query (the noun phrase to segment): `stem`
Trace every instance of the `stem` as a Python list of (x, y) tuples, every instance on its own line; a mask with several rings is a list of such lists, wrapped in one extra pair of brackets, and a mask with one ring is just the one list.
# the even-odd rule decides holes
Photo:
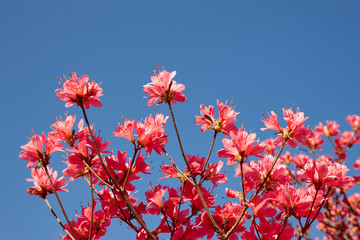
[(243, 162), (242, 160), (240, 164), (241, 172), (241, 181), (243, 193), (243, 199), (242, 197), (243, 203), (245, 203), (245, 198), (246, 194), (244, 184), (244, 177), (243, 166)]
[(193, 212), (186, 220), (177, 227), (175, 228), (174, 232), (175, 232), (186, 223), (194, 216)]
[(152, 234), (143, 221), (137, 213), (134, 207), (131, 203), (129, 199), (125, 190), (121, 188), (111, 175), (106, 167), (103, 159), (102, 158), (96, 143), (95, 142), (94, 137), (92, 133), (88, 119), (86, 114), (85, 109), (83, 105), (79, 106), (81, 107), (87, 126), (91, 137), (91, 139), (94, 145), (98, 156), (103, 167), (117, 188), (118, 189), (125, 200), (129, 209), (132, 211), (135, 216), (135, 217), (138, 222), (152, 239), (155, 240), (156, 240), (156, 237)]
[(214, 133), (214, 136), (209, 150), (208, 155), (206, 159), (206, 161), (203, 167), (202, 172), (198, 181), (198, 185), (199, 184), (204, 176), (203, 175), (209, 160), (212, 152), (213, 148), (216, 138), (218, 132), (216, 130)]
[(199, 184), (195, 184), (195, 186), (199, 195), (201, 201), (210, 220), (212, 224), (215, 228), (218, 233), (220, 234), (222, 240), (223, 239), (227, 239), (226, 235), (224, 238), (224, 234), (222, 230), (217, 224), (212, 216), (206, 203), (200, 187)]
[(269, 177), (279, 158), (281, 153), (285, 146), (287, 141), (287, 139), (285, 139), (278, 154), (277, 154), (276, 158), (273, 163), (269, 171), (264, 180), (260, 186), (257, 190), (255, 195), (252, 196), (251, 200), (259, 193)]
[(345, 199), (347, 204), (348, 204), (350, 211), (355, 215), (355, 219), (356, 223), (355, 221), (356, 224), (355, 224), (358, 230), (357, 231), (359, 235), (360, 230), (359, 221), (358, 223), (357, 215), (358, 215), (351, 205), (351, 203), (350, 203), (346, 194), (343, 188), (339, 188), (341, 189), (341, 193), (343, 194), (344, 198)]
[(262, 240), (261, 239), (261, 236), (260, 236), (256, 223), (254, 218), (253, 221), (252, 220), (254, 227), (254, 228), (258, 237), (258, 239)]
[(97, 174), (86, 162), (84, 159), (82, 159), (85, 166), (89, 169), (91, 173), (95, 175), (95, 177), (105, 185), (111, 189), (116, 191), (119, 192), (121, 192), (117, 189), (116, 189), (101, 178)]
[(310, 220), (311, 213), (315, 203), (317, 195), (319, 190), (317, 188), (315, 194), (310, 210), (309, 213), (305, 222), (305, 229), (308, 224)]
[(174, 230), (176, 227), (177, 223), (180, 210), (182, 202), (183, 195), (185, 186), (185, 183), (183, 183), (183, 185), (181, 193), (180, 200), (177, 212), (176, 217), (174, 221)]
[(70, 228), (74, 238), (77, 240), (78, 240), (78, 239), (73, 228), (72, 229), (72, 225), (71, 225), (66, 213), (60, 200), (58, 196), (57, 192), (55, 188), (52, 180), (47, 168), (44, 165), (43, 168), (44, 168), (48, 178), (50, 182), (52, 187), (57, 200), (64, 216), (68, 224), (69, 228)]
[(128, 179), (130, 175), (132, 168), (135, 162), (136, 155), (138, 151), (138, 148), (135, 148), (134, 154), (130, 164), (130, 166), (126, 176), (125, 181), (124, 179), (123, 189), (126, 189), (126, 185), (128, 181)]
[(279, 240), (281, 234), (283, 230), (287, 223), (287, 221), (289, 217), (287, 214), (285, 218), (281, 229), (276, 240)]
[[(259, 187), (256, 192), (251, 198), (249, 201), (249, 203), (257, 196), (262, 189), (264, 185), (269, 177), (276, 163), (279, 158), (281, 153), (285, 146), (287, 141), (287, 139), (285, 139), (280, 149), (278, 154), (277, 154), (276, 158), (273, 163), (272, 166), (269, 171), (262, 183)], [(229, 236), (234, 230), (238, 225), (242, 219), (245, 213), (249, 207), (249, 205), (245, 205), (239, 217), (235, 223), (230, 230), (226, 233), (225, 238), (228, 238)]]
[[(102, 195), (99, 195), (99, 192), (95, 189), (94, 189), (93, 185), (92, 187), (94, 192), (98, 195), (101, 200), (102, 200), (104, 199), (100, 196)], [(89, 178), (88, 180), (86, 176), (83, 176), (84, 180), (89, 184), (90, 187), (90, 183)]]
[[(168, 102), (169, 111), (170, 111), (174, 127), (177, 137), (179, 145), (181, 152), (181, 153), (186, 164), (191, 175), (192, 176), (193, 176), (190, 166), (191, 165), (189, 165), (184, 152), (181, 141), (178, 129), (177, 130), (177, 126), (175, 120), (175, 119), (171, 105), (171, 102)], [(194, 182), (196, 182), (195, 179)]]
[(163, 147), (163, 150), (166, 155), (171, 162), (175, 167), (176, 169), (180, 174), (181, 175), (194, 186), (195, 186), (195, 184), (192, 180), (187, 177), (185, 173), (183, 173), (175, 163), (176, 162), (173, 162), (170, 156)]
[(89, 240), (92, 240), (92, 236), (93, 224), (94, 208), (94, 201), (93, 190), (92, 179), (91, 172), (89, 172), (89, 179), (91, 194), (91, 214), (90, 231)]
[(336, 147), (333, 141), (332, 140), (331, 136), (329, 136), (327, 137), (334, 148), (335, 150), (336, 148)]
[[(132, 223), (131, 222), (126, 216), (122, 208), (120, 206), (118, 207), (123, 217), (123, 218), (117, 214), (121, 220), (128, 224), (134, 231), (138, 233), (139, 231), (139, 229)], [(118, 199), (113, 189), (112, 190), (114, 197), (115, 200), (118, 201)]]
[(303, 228), (302, 229), (302, 230), (299, 237), (298, 236), (298, 240), (301, 240), (303, 236), (307, 230), (315, 220), (321, 209), (324, 205), (326, 201), (326, 199), (329, 193), (330, 193), (330, 189), (329, 188), (324, 198), (324, 200), (321, 204), (313, 219), (309, 222), (307, 224), (307, 220)]
[(71, 238), (71, 239), (75, 240), (75, 239), (68, 231), (64, 226), (61, 221), (58, 217), (55, 212), (52, 208), (50, 204), (46, 198), (44, 200), (51, 212), (58, 222), (59, 224), (62, 228)]

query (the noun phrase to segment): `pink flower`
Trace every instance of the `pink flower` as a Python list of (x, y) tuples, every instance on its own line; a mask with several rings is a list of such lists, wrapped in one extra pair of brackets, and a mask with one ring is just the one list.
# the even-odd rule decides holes
[[(255, 230), (254, 223), (250, 226), (250, 232), (245, 231), (241, 236), (243, 240), (258, 240), (257, 236), (261, 233), (261, 238), (259, 239), (268, 240), (289, 240), (293, 239), (295, 235), (295, 231), (294, 228), (287, 224), (283, 229), (281, 228), (283, 227), (281, 222), (276, 222), (264, 220), (261, 220), (259, 226), (256, 227), (256, 229), (257, 234), (256, 235), (254, 231)], [(281, 230), (282, 229), (282, 232), (280, 236), (279, 238), (278, 235)]]
[(266, 154), (267, 153), (271, 155), (274, 155), (275, 153), (275, 149), (276, 147), (274, 143), (274, 139), (270, 138), (271, 139), (267, 139), (262, 142), (263, 145), (265, 145)]
[[(87, 167), (84, 163), (85, 162), (93, 169), (97, 169), (100, 165), (100, 160), (99, 160), (97, 152), (93, 143), (89, 138), (85, 138), (76, 145), (71, 149), (66, 150), (73, 153), (67, 157), (67, 161), (65, 163), (67, 164), (67, 168), (63, 170), (63, 174), (68, 177), (71, 177), (70, 181), (72, 181), (79, 177), (86, 175), (89, 171)], [(100, 153), (112, 153), (106, 149), (111, 143), (108, 141), (103, 142), (101, 136), (94, 135), (94, 140)], [(93, 179), (96, 180), (96, 178)]]
[(113, 136), (123, 137), (129, 140), (130, 142), (135, 143), (134, 137), (133, 136), (133, 132), (135, 124), (134, 120), (127, 120), (123, 122), (123, 125), (120, 125), (120, 122), (118, 125), (115, 132), (113, 132)]
[(235, 161), (239, 162), (243, 162), (248, 156), (253, 155), (259, 157), (261, 153), (265, 150), (265, 146), (258, 144), (254, 145), (256, 136), (255, 132), (249, 134), (242, 129), (238, 129), (237, 131), (231, 131), (230, 134), (231, 140), (225, 138), (222, 140), (224, 148), (218, 151), (217, 154), (219, 157), (228, 159), (227, 165), (229, 166), (235, 163)]
[[(214, 219), (218, 226), (222, 229), (225, 234), (230, 230), (237, 220), (241, 213), (243, 208), (241, 205), (229, 202), (222, 206), (217, 206), (213, 212), (212, 215)], [(196, 221), (203, 231), (207, 233), (207, 239), (211, 239), (215, 233), (215, 229), (205, 211), (196, 219)], [(238, 238), (237, 234), (245, 230), (243, 225), (244, 221), (242, 220), (235, 228), (229, 237), (229, 240), (237, 240)]]
[(262, 120), (266, 128), (261, 128), (261, 131), (263, 131), (267, 129), (271, 129), (275, 130), (279, 133), (282, 133), (283, 129), (281, 128), (279, 124), (277, 115), (272, 111), (271, 110), (271, 114), (267, 114), (270, 116), (267, 118), (263, 115), (264, 119)]
[(201, 230), (196, 227), (196, 225), (191, 225), (190, 221), (185, 222), (186, 228), (184, 231), (183, 227), (182, 227), (176, 231), (175, 232), (172, 239), (175, 240), (195, 240), (200, 239), (207, 234), (206, 233), (206, 232)]
[(148, 213), (152, 215), (157, 214), (157, 215), (160, 214), (161, 210), (163, 207), (163, 199), (166, 192), (167, 187), (166, 186), (162, 187), (161, 185), (156, 185), (155, 188), (146, 192), (145, 191), (146, 198), (149, 204), (147, 206)]
[(312, 185), (314, 186), (316, 190), (323, 189), (324, 185), (328, 185), (338, 187), (346, 186), (353, 183), (354, 178), (345, 176), (349, 169), (344, 165), (338, 163), (334, 163), (324, 158), (320, 158), (316, 161), (311, 161), (306, 164), (303, 169), (298, 171), (298, 178), (308, 181)]
[[(105, 164), (107, 169), (111, 175), (114, 180), (119, 184), (117, 185), (123, 186), (126, 177), (130, 171), (127, 184), (126, 186), (126, 190), (133, 191), (136, 189), (131, 183), (133, 181), (143, 179), (139, 175), (140, 173), (149, 174), (148, 171), (150, 169), (149, 165), (145, 163), (144, 158), (139, 152), (135, 160), (130, 159), (132, 158), (127, 159), (127, 152), (118, 151), (118, 153), (116, 157), (112, 155), (112, 156), (105, 157), (106, 162)], [(99, 168), (98, 175), (103, 179), (108, 182), (112, 182), (111, 178), (108, 175), (106, 170), (100, 164)], [(130, 169), (131, 163), (133, 160), (135, 162)]]
[[(191, 184), (187, 182), (185, 185), (184, 190), (184, 201), (190, 201), (192, 206), (192, 211), (196, 212), (201, 210), (205, 208), (204, 207), (201, 200), (199, 195), (195, 187)], [(215, 202), (215, 200), (211, 192), (207, 191), (204, 187), (200, 187), (206, 203), (208, 207), (211, 207)]]
[[(37, 162), (39, 161), (40, 164), (44, 166), (48, 165), (50, 162), (50, 158), (52, 153), (56, 151), (61, 151), (63, 145), (59, 142), (55, 140), (50, 136), (46, 137), (44, 133), (43, 132), (41, 137), (38, 135), (34, 135), (26, 145), (21, 146), (24, 150), (20, 152), (19, 156), (21, 159), (29, 161), (27, 165), (28, 169), (29, 168)], [(45, 151), (43, 151), (43, 147), (45, 144)]]
[(220, 172), (223, 166), (223, 162), (221, 161), (217, 162), (219, 163), (209, 163), (207, 168), (204, 173), (204, 180), (210, 180), (214, 186), (215, 187), (217, 187), (217, 182), (222, 184), (227, 183), (227, 178), (225, 174), (221, 173)]
[(335, 139), (335, 143), (338, 145), (341, 145), (350, 148), (355, 144), (356, 144), (360, 143), (360, 138), (359, 136), (355, 136), (355, 133), (351, 131), (345, 131), (341, 134), (340, 139)]
[[(120, 124), (116, 127), (116, 131), (112, 135), (126, 138), (134, 144), (138, 143), (137, 147), (141, 148), (144, 147), (146, 152), (151, 153), (154, 149), (160, 156), (163, 152), (163, 149), (168, 141), (168, 137), (165, 133), (164, 126), (169, 118), (163, 116), (165, 115), (156, 113), (154, 117), (150, 116), (145, 119), (144, 123), (138, 122), (133, 121), (135, 120), (126, 120), (121, 126)], [(134, 129), (139, 139), (134, 139), (133, 132)]]
[[(84, 208), (82, 206), (82, 215), (76, 215), (78, 220), (72, 220), (70, 223), (75, 232), (76, 235), (79, 240), (84, 240), (89, 239), (90, 234), (91, 216), (91, 206)], [(93, 212), (93, 225), (91, 234), (93, 238), (91, 239), (98, 239), (106, 234), (107, 230), (106, 228), (111, 224), (110, 219), (100, 210)], [(72, 233), (68, 224), (64, 224), (65, 228), (71, 233)], [(67, 235), (61, 240), (69, 240), (73, 239)], [(94, 207), (96, 207), (96, 203)]]
[(308, 156), (304, 154), (298, 154), (291, 158), (291, 162), (294, 164), (296, 169), (301, 169), (309, 162), (313, 161), (313, 159)]
[(312, 137), (313, 133), (311, 129), (304, 127), (304, 121), (309, 117), (304, 117), (304, 113), (297, 111), (295, 114), (292, 109), (288, 108), (289, 109), (283, 109), (284, 120), (287, 122), (288, 126), (285, 128), (281, 128), (278, 121), (277, 115), (272, 111), (268, 118), (264, 117), (263, 121), (266, 127), (267, 128), (261, 128), (261, 132), (267, 129), (272, 129), (277, 131), (276, 135), (280, 135), (275, 139), (275, 146), (281, 146), (285, 140), (289, 146), (294, 148), (298, 146), (296, 140), (302, 143), (308, 138)]
[[(282, 219), (286, 215), (291, 216), (291, 215), (298, 219), (301, 217), (306, 217), (309, 213), (313, 200), (313, 198), (308, 192), (305, 188), (301, 188), (297, 189), (289, 184), (284, 184), (286, 185), (281, 185), (275, 189), (271, 192), (270, 192), (265, 196), (270, 200), (276, 202), (276, 205), (282, 213), (281, 215)], [(318, 196), (316, 206), (320, 204), (319, 200), (322, 200), (322, 196), (320, 193), (320, 199)]]
[(326, 142), (322, 139), (320, 139), (321, 137), (321, 133), (317, 132), (315, 133), (314, 133), (313, 137), (308, 138), (301, 144), (304, 145), (305, 145), (309, 147), (309, 149), (313, 150), (317, 149), (321, 151), (322, 151), (321, 145), (322, 145)]
[(102, 103), (98, 98), (103, 95), (102, 90), (97, 83), (93, 81), (89, 84), (89, 76), (85, 75), (81, 76), (81, 79), (77, 78), (75, 71), (69, 79), (65, 78), (66, 81), (64, 82), (60, 79), (59, 79), (63, 84), (63, 89), (56, 89), (57, 97), (61, 100), (66, 102), (65, 106), (68, 107), (73, 106), (71, 105), (76, 104), (79, 106), (85, 106), (86, 109), (89, 109), (90, 104), (95, 107), (102, 107)]
[[(244, 184), (246, 192), (256, 188), (260, 185), (265, 178), (269, 172), (274, 161), (275, 161), (275, 157), (271, 155), (267, 155), (257, 162), (252, 160), (247, 168), (246, 166), (244, 177)], [(274, 187), (284, 184), (290, 183), (292, 180), (289, 175), (286, 165), (281, 163), (277, 161), (268, 179), (267, 178), (266, 188), (270, 190), (274, 189)], [(235, 174), (239, 176), (239, 173)]]
[(82, 140), (87, 137), (89, 136), (89, 132), (87, 128), (84, 128), (84, 122), (82, 118), (78, 124), (78, 127), (79, 131), (75, 135), (75, 131), (76, 130), (72, 129), (76, 119), (76, 116), (74, 116), (68, 115), (70, 116), (66, 116), (65, 121), (58, 120), (58, 121), (51, 125), (51, 127), (53, 131), (49, 133), (49, 136), (58, 141), (64, 141), (68, 143), (70, 147), (73, 147), (76, 141), (78, 140)]
[(151, 96), (148, 100), (148, 106), (152, 106), (160, 97), (158, 104), (161, 104), (162, 102), (169, 103), (184, 102), (186, 99), (185, 94), (181, 93), (185, 88), (184, 84), (179, 84), (172, 80), (176, 74), (176, 70), (170, 73), (163, 69), (164, 70), (160, 72), (157, 68), (157, 75), (155, 71), (154, 72), (155, 76), (151, 76), (151, 80), (152, 82), (145, 85), (143, 87), (144, 92)]
[[(38, 167), (40, 168), (32, 168), (31, 171), (32, 178), (25, 179), (30, 182), (34, 182), (34, 186), (28, 189), (27, 193), (31, 195), (36, 195), (44, 199), (45, 199), (48, 194), (53, 194), (54, 190), (52, 186), (44, 168), (42, 167)], [(52, 172), (52, 169), (47, 166), (48, 167), (46, 167), (48, 171), (56, 191), (63, 191), (68, 192), (68, 190), (67, 189), (63, 189), (65, 182), (65, 178), (63, 177), (58, 178), (60, 179), (56, 179), (58, 175), (57, 171)]]
[[(206, 161), (207, 160), (203, 157), (200, 158), (199, 156), (187, 155), (187, 160), (190, 167), (191, 171), (194, 175), (195, 176), (201, 175), (203, 169)], [(185, 170), (185, 174), (186, 173), (190, 174), (190, 172), (188, 168), (186, 166)]]
[(258, 195), (249, 203), (244, 203), (247, 204), (252, 209), (253, 213), (253, 217), (258, 218), (261, 220), (266, 220), (263, 218), (267, 217), (271, 217), (275, 216), (277, 212), (275, 208), (272, 208), (270, 204), (268, 204), (268, 201), (271, 200), (267, 197), (263, 197), (261, 200), (259, 195)]
[(333, 136), (337, 136), (340, 132), (338, 128), (339, 128), (339, 124), (338, 124), (334, 121), (330, 121), (326, 120), (326, 126), (324, 125), (320, 122), (318, 126), (315, 127), (315, 129), (317, 132), (322, 134), (326, 136), (327, 137)]
[(356, 115), (349, 115), (346, 119), (346, 120), (352, 127), (356, 135), (360, 130), (360, 116)]
[(224, 133), (225, 136), (229, 136), (230, 131), (236, 131), (237, 129), (233, 122), (236, 122), (236, 117), (239, 113), (234, 111), (232, 107), (228, 105), (224, 104), (218, 100), (217, 99), (217, 104), (219, 111), (219, 118), (217, 119), (214, 118), (214, 107), (210, 105), (208, 108), (203, 105), (200, 106), (202, 116), (196, 116), (195, 120), (195, 124), (198, 125), (204, 125), (200, 128), (203, 133), (206, 129), (213, 130), (216, 132), (220, 132)]
[(173, 160), (171, 158), (171, 162), (172, 166), (168, 165), (165, 164), (161, 166), (161, 172), (165, 174), (166, 176), (162, 178), (158, 179), (160, 180), (173, 177), (182, 179), (182, 175), (179, 173), (178, 172), (175, 168)]
[(356, 169), (360, 169), (360, 156), (353, 165), (354, 168)]

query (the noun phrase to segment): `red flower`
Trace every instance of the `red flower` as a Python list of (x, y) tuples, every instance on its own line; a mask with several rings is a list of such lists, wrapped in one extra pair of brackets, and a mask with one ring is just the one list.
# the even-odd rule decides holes
[(236, 117), (239, 113), (234, 111), (232, 107), (228, 105), (224, 104), (218, 100), (217, 99), (217, 104), (219, 111), (219, 118), (217, 119), (214, 118), (214, 107), (210, 105), (208, 108), (203, 105), (200, 106), (202, 116), (196, 116), (195, 120), (195, 124), (198, 125), (203, 125), (200, 130), (203, 132), (207, 129), (216, 131), (217, 132), (223, 132), (225, 136), (229, 136), (230, 131), (236, 131), (237, 129), (235, 125), (232, 123), (236, 121)]
[(349, 170), (346, 166), (338, 163), (334, 163), (324, 158), (320, 158), (316, 161), (311, 161), (306, 164), (303, 169), (298, 171), (298, 178), (306, 180), (318, 190), (323, 189), (324, 185), (328, 185), (337, 187), (346, 186), (353, 183), (354, 178), (345, 175)]
[(75, 71), (69, 80), (65, 78), (66, 81), (64, 82), (60, 79), (59, 79), (63, 84), (63, 89), (56, 89), (57, 97), (61, 100), (66, 102), (65, 107), (69, 107), (76, 103), (79, 106), (85, 106), (86, 109), (89, 109), (89, 105), (96, 107), (102, 107), (102, 103), (98, 98), (103, 95), (102, 90), (97, 83), (93, 81), (89, 84), (89, 76), (85, 75), (81, 76), (81, 79), (77, 78)]
[(338, 124), (334, 121), (330, 121), (326, 120), (326, 124), (328, 125), (324, 125), (320, 122), (318, 126), (315, 127), (315, 129), (317, 132), (322, 134), (326, 136), (326, 137), (335, 136), (336, 136), (341, 132), (337, 129), (339, 128), (339, 124)]
[[(241, 213), (243, 208), (241, 205), (229, 202), (222, 206), (217, 206), (213, 212), (212, 215), (214, 219), (218, 226), (222, 229), (225, 234), (230, 230), (237, 220)], [(199, 225), (203, 231), (207, 233), (207, 239), (211, 239), (215, 233), (215, 229), (205, 211), (195, 220)], [(238, 238), (237, 234), (245, 230), (243, 226), (244, 221), (242, 220), (232, 232), (229, 237), (230, 240), (237, 240)]]
[(258, 144), (254, 145), (255, 141), (256, 135), (255, 133), (248, 134), (247, 132), (242, 129), (238, 129), (238, 131), (231, 131), (230, 134), (231, 140), (225, 138), (222, 140), (224, 148), (218, 151), (217, 154), (219, 157), (228, 159), (227, 165), (229, 166), (235, 163), (235, 161), (239, 162), (243, 162), (248, 156), (253, 155), (259, 157), (261, 153), (265, 150), (265, 146)]
[(356, 135), (360, 130), (360, 116), (356, 115), (349, 115), (346, 119), (346, 120), (352, 127)]
[(176, 74), (176, 70), (170, 73), (163, 69), (164, 70), (160, 72), (157, 68), (157, 75), (155, 71), (154, 72), (155, 76), (151, 76), (151, 80), (152, 82), (145, 85), (143, 87), (144, 92), (151, 96), (148, 100), (148, 106), (151, 106), (160, 98), (158, 105), (163, 102), (168, 103), (170, 102), (176, 104), (176, 102), (184, 102), (186, 99), (185, 94), (181, 93), (185, 88), (184, 84), (179, 84), (172, 80)]
[(277, 115), (272, 111), (268, 118), (264, 117), (263, 121), (266, 127), (267, 128), (261, 128), (261, 132), (267, 129), (272, 129), (277, 131), (276, 135), (281, 135), (276, 138), (274, 142), (276, 146), (281, 146), (286, 139), (288, 145), (294, 148), (298, 146), (296, 140), (302, 143), (308, 138), (312, 137), (313, 133), (311, 129), (304, 127), (304, 121), (309, 117), (304, 117), (304, 113), (297, 111), (295, 114), (291, 108), (287, 109), (283, 109), (284, 119), (288, 125), (286, 128), (281, 128), (278, 121)]
[[(38, 167), (40, 168), (32, 168), (31, 171), (32, 178), (25, 179), (30, 182), (34, 182), (34, 186), (28, 189), (27, 193), (31, 195), (36, 195), (40, 197), (45, 199), (48, 194), (53, 194), (54, 190), (52, 186), (44, 168), (42, 167)], [(57, 171), (52, 172), (52, 169), (47, 166), (47, 169), (54, 185), (55, 190), (58, 191), (63, 191), (67, 192), (68, 190), (67, 189), (63, 189), (65, 182), (65, 178), (63, 177), (58, 178), (60, 179), (56, 179), (58, 175)]]
[[(43, 132), (41, 137), (38, 135), (34, 135), (26, 145), (21, 146), (24, 150), (20, 152), (19, 157), (30, 162), (27, 165), (28, 169), (29, 168), (34, 164), (39, 161), (39, 163), (45, 166), (50, 163), (50, 158), (52, 153), (56, 151), (61, 151), (61, 150), (63, 146), (60, 142), (53, 139), (50, 134), (47, 138)], [(43, 146), (45, 145), (46, 150), (44, 152), (43, 150)]]
[[(160, 156), (163, 152), (163, 148), (168, 141), (168, 137), (165, 133), (164, 126), (169, 118), (163, 116), (165, 115), (156, 113), (154, 117), (150, 116), (145, 119), (144, 123), (138, 122), (133, 121), (135, 120), (126, 120), (121, 126), (120, 124), (116, 127), (116, 131), (112, 135), (126, 138), (134, 144), (137, 142), (139, 148), (144, 147), (146, 152), (151, 153), (154, 149)], [(134, 139), (133, 133), (134, 129), (139, 139)]]

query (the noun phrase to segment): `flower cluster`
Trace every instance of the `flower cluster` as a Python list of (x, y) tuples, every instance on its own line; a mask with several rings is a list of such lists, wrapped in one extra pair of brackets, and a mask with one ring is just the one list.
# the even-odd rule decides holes
[[(176, 123), (171, 104), (185, 101), (184, 85), (173, 81), (177, 72), (157, 71), (149, 83), (143, 86), (144, 92), (149, 95), (148, 106), (164, 103), (168, 105), (178, 144), (180, 154), (176, 155), (172, 147), (168, 147), (169, 137), (165, 132), (165, 125), (169, 118), (160, 113), (148, 116), (143, 121), (125, 120), (114, 127), (113, 136), (128, 139), (131, 150), (109, 149), (111, 142), (103, 138), (89, 122), (86, 111), (90, 106), (101, 107), (102, 90), (97, 82), (89, 82), (89, 76), (77, 77), (76, 72), (63, 82), (63, 88), (55, 90), (58, 98), (66, 102), (66, 108), (75, 104), (82, 109), (84, 120), (80, 119), (75, 128), (76, 116), (66, 114), (65, 120), (59, 119), (51, 125), (49, 134), (33, 135), (25, 145), (21, 146), (20, 158), (27, 161), (27, 167), (31, 169), (31, 177), (26, 180), (34, 184), (26, 192), (45, 200), (50, 210), (63, 230), (62, 240), (77, 240), (100, 239), (106, 234), (110, 225), (119, 221), (134, 231), (138, 240), (158, 239), (187, 240), (219, 238), (217, 239), (274, 240), (310, 239), (310, 227), (318, 220), (318, 229), (326, 234), (325, 239), (356, 239), (360, 234), (360, 194), (349, 192), (360, 184), (360, 175), (349, 176), (350, 170), (346, 164), (350, 161), (355, 170), (360, 170), (360, 158), (350, 159), (348, 152), (360, 143), (360, 117), (352, 114), (346, 118), (352, 129), (343, 132), (335, 121), (326, 121), (326, 125), (319, 123), (313, 130), (303, 124), (308, 119), (302, 111), (283, 108), (283, 118), (288, 126), (282, 128), (274, 111), (262, 120), (265, 126), (261, 131), (273, 129), (277, 138), (257, 139), (257, 134), (235, 126), (238, 113), (234, 109), (234, 105), (217, 101), (218, 115), (216, 119), (214, 106), (200, 105), (200, 116), (195, 116), (195, 125), (201, 125), (200, 131), (215, 131), (207, 155), (193, 155), (185, 152)], [(68, 190), (64, 188), (73, 181), (83, 181), (89, 186), (91, 194), (88, 207), (81, 206), (81, 213), (72, 218), (68, 216), (60, 200)], [(62, 151), (65, 158), (61, 176), (49, 166), (58, 151)], [(227, 189), (221, 194), (221, 185), (230, 182), (229, 168), (234, 170), (239, 184)], [(47, 196), (54, 193), (63, 216), (59, 216), (51, 206)], [(212, 154), (217, 145), (219, 133), (223, 133), (222, 148), (217, 150), (217, 154)], [(156, 166), (155, 162), (160, 162), (161, 178), (153, 177)], [(153, 150), (158, 154), (153, 161), (148, 161)], [(328, 149), (327, 140), (332, 148), (327, 155), (323, 149)], [(222, 162), (220, 158), (227, 159), (227, 166)]]

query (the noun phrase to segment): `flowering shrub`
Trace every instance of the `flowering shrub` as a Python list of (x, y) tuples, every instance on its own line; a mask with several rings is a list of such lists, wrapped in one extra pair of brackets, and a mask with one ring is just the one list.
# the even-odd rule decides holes
[[(201, 125), (200, 131), (213, 131), (213, 139), (207, 156), (189, 155), (183, 148), (171, 105), (186, 101), (184, 93), (185, 86), (174, 81), (176, 71), (157, 70), (149, 83), (143, 86), (144, 92), (149, 95), (148, 105), (167, 104), (181, 153), (181, 157), (175, 157), (166, 149), (169, 138), (164, 128), (170, 119), (160, 113), (146, 117), (144, 121), (126, 120), (114, 127), (113, 136), (127, 139), (133, 147), (130, 159), (127, 152), (118, 149), (116, 154), (109, 150), (110, 141), (102, 139), (89, 122), (86, 111), (90, 106), (101, 107), (102, 90), (99, 84), (90, 81), (88, 76), (77, 77), (76, 73), (61, 83), (64, 87), (56, 90), (57, 97), (65, 102), (66, 108), (75, 104), (82, 109), (84, 119), (79, 120), (77, 129), (74, 128), (76, 116), (67, 115), (64, 121), (60, 120), (51, 125), (49, 134), (33, 135), (27, 144), (23, 145), (19, 157), (28, 162), (32, 178), (27, 180), (35, 183), (27, 190), (27, 194), (40, 196), (44, 200), (64, 232), (62, 239), (81, 240), (98, 239), (105, 235), (112, 221), (119, 220), (136, 232), (136, 238), (140, 240), (165, 238), (187, 240), (216, 237), (220, 239), (271, 240), (310, 239), (309, 230), (316, 219), (318, 223), (317, 228), (325, 233), (324, 239), (358, 239), (360, 232), (359, 220), (360, 212), (360, 193), (349, 195), (349, 190), (360, 183), (360, 176), (348, 176), (347, 151), (359, 143), (360, 116), (352, 115), (345, 118), (353, 130), (341, 132), (336, 121), (327, 121), (316, 126), (314, 131), (305, 125), (306, 118), (303, 112), (290, 108), (283, 108), (283, 115), (286, 125), (282, 127), (276, 113), (272, 112), (263, 119), (265, 127), (260, 131), (275, 130), (276, 139), (256, 140), (256, 133), (249, 133), (242, 127), (235, 126), (237, 114), (233, 105), (217, 101), (217, 115), (213, 106), (200, 106), (201, 115), (195, 117), (195, 124)], [(66, 184), (85, 179), (91, 191), (89, 207), (82, 207), (81, 214), (70, 220), (58, 195), (58, 191), (67, 192)], [(161, 166), (163, 184), (152, 185), (148, 191), (135, 193), (134, 181), (141, 180), (143, 174), (151, 174), (152, 166), (148, 159), (153, 154), (164, 155), (169, 161)], [(229, 176), (222, 171), (224, 163), (215, 157), (211, 158), (215, 141), (223, 135), (223, 148), (217, 151), (217, 157), (226, 159), (228, 167), (235, 168), (241, 187), (237, 189), (226, 189), (222, 195), (226, 197), (226, 203), (221, 205), (214, 193), (219, 184), (227, 183)], [(66, 153), (65, 167), (61, 177), (49, 167), (52, 154), (58, 150)], [(54, 194), (62, 212), (64, 219), (55, 212), (46, 197), (50, 194)], [(150, 228), (144, 218), (147, 214), (157, 218), (156, 228)], [(327, 154), (323, 152), (324, 137), (333, 145), (333, 151)], [(167, 186), (166, 178), (179, 179), (177, 186)], [(355, 169), (360, 169), (360, 157), (352, 164)], [(298, 155), (293, 155), (284, 148), (298, 149)], [(187, 165), (183, 170), (177, 166), (180, 159)]]

